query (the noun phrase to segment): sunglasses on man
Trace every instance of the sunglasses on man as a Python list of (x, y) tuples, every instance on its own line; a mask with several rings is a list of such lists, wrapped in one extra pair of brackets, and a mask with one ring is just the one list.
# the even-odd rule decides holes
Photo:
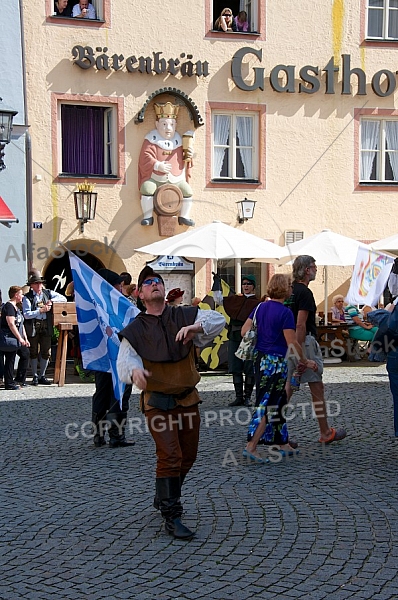
[(152, 283), (159, 284), (159, 283), (163, 284), (163, 281), (158, 277), (151, 277), (153, 278), (149, 278), (143, 281), (142, 285), (144, 286), (148, 286), (152, 284)]

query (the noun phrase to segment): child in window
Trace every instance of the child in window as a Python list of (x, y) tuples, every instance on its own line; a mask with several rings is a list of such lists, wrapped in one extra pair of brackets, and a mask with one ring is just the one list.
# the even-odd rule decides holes
[(249, 30), (249, 24), (247, 20), (247, 15), (246, 11), (240, 11), (236, 17), (234, 19), (236, 26), (237, 33), (238, 32), (248, 32)]

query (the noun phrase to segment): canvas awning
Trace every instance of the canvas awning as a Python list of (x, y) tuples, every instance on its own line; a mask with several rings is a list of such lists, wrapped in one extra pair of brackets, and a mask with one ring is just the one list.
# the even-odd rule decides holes
[(8, 227), (11, 227), (10, 223), (18, 223), (19, 221), (15, 216), (1, 196), (0, 197), (0, 223)]

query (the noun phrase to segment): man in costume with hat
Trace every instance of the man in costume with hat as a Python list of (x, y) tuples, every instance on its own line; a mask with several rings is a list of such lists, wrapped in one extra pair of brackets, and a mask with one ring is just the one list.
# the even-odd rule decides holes
[[(109, 444), (110, 448), (129, 447), (133, 446), (136, 442), (127, 440), (125, 434), (125, 430), (127, 419), (127, 415), (129, 408), (129, 400), (132, 389), (131, 381), (125, 388), (122, 399), (122, 406), (120, 406), (119, 400), (115, 398), (113, 385), (112, 374), (108, 372), (95, 371), (95, 390), (92, 400), (92, 418), (94, 438), (93, 440), (96, 447), (102, 447), (106, 445), (105, 435), (106, 423), (108, 426)], [(119, 275), (115, 272), (106, 268), (102, 268), (98, 270), (98, 274), (117, 290), (122, 294), (122, 284), (125, 279), (124, 274)]]
[(180, 521), (183, 510), (180, 499), (183, 481), (195, 462), (198, 447), (200, 418), (198, 407), (200, 399), (196, 386), (201, 377), (195, 367), (194, 345), (204, 346), (221, 332), (225, 324), (225, 319), (220, 313), (210, 310), (201, 310), (196, 306), (168, 306), (165, 302), (165, 291), (163, 278), (147, 266), (140, 273), (138, 281), (139, 297), (146, 307), (146, 313), (141, 313), (120, 333), (121, 343), (117, 363), (119, 378), (125, 382), (133, 382), (141, 391), (141, 408), (145, 414), (150, 432), (155, 442), (157, 455), (155, 508), (160, 509), (168, 533), (178, 539), (188, 540), (195, 534)]
[[(30, 343), (30, 359), (33, 378), (32, 385), (50, 385), (51, 383), (45, 376), (51, 353), (51, 341), (53, 333), (53, 317), (52, 302), (66, 302), (66, 297), (52, 290), (44, 289), (45, 281), (38, 271), (32, 271), (29, 275), (27, 283), (30, 287), (29, 292), (24, 295), (22, 302), (23, 314), (25, 319), (24, 324), (27, 336)], [(40, 376), (38, 372), (38, 358), (40, 352)]]
[(154, 104), (156, 119), (155, 129), (146, 135), (141, 150), (138, 167), (138, 183), (141, 196), (141, 204), (143, 215), (141, 225), (148, 226), (153, 225), (153, 197), (158, 187), (168, 183), (175, 185), (181, 190), (183, 197), (182, 206), (178, 220), (179, 224), (190, 226), (195, 224), (189, 215), (192, 204), (192, 190), (188, 182), (190, 175), (191, 161), (193, 153), (193, 147), (183, 149), (182, 138), (176, 131), (176, 120), (180, 106), (168, 102), (164, 104)]
[(242, 278), (242, 287), (243, 293), (229, 296), (223, 299), (223, 304), (225, 311), (230, 318), (228, 329), (228, 363), (229, 371), (232, 375), (235, 392), (235, 400), (228, 406), (249, 406), (251, 402), (251, 397), (255, 382), (253, 361), (243, 361), (234, 355), (237, 350), (242, 339), (241, 328), (253, 310), (260, 302), (255, 293), (256, 281), (254, 275), (244, 275)]

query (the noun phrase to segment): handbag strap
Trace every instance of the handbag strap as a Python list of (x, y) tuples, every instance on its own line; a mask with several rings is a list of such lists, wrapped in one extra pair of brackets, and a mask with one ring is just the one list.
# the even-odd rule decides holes
[(261, 303), (261, 301), (257, 306), (255, 310), (255, 312), (253, 318), (253, 323), (252, 327), (256, 327), (256, 317), (257, 311)]

